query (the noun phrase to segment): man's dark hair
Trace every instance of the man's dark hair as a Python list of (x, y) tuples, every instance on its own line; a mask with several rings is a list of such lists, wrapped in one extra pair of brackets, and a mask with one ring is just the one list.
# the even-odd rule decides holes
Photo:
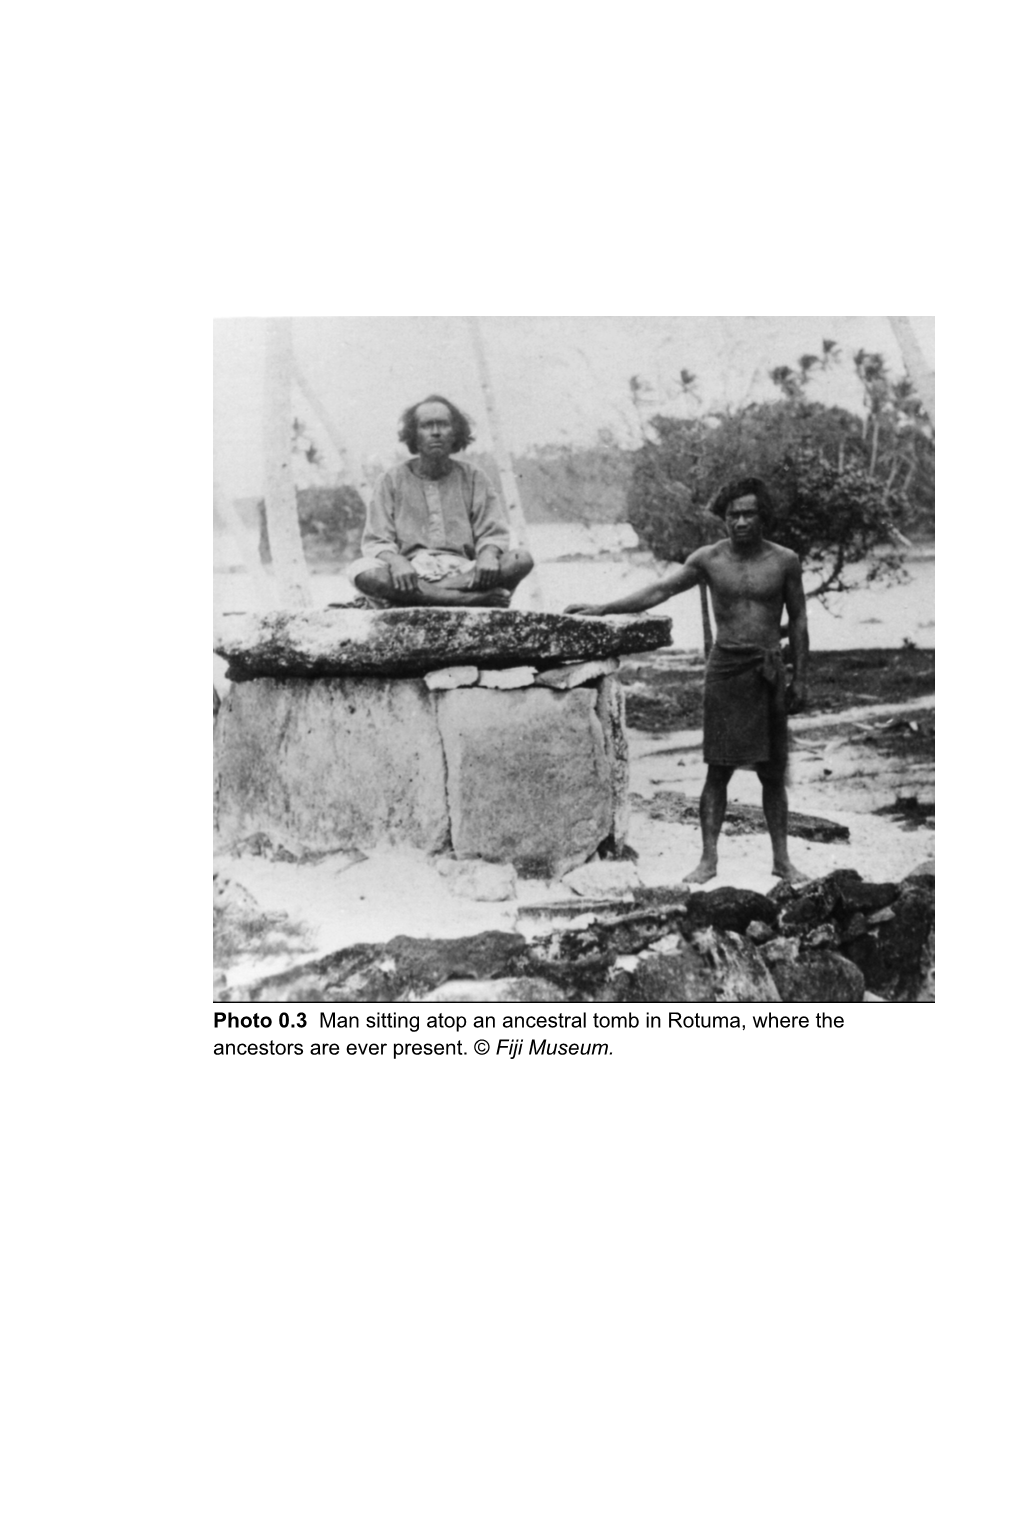
[(758, 510), (764, 529), (771, 531), (775, 525), (776, 509), (772, 496), (765, 482), (758, 477), (748, 476), (728, 481), (717, 493), (708, 508), (717, 518), (724, 519), (729, 506), (734, 500), (751, 495), (755, 496)]
[(452, 452), (462, 451), (475, 440), (471, 420), (448, 399), (440, 395), (432, 394), (406, 409), (401, 416), (397, 439), (406, 445), (411, 454), (418, 452), (416, 410), (423, 405), (430, 403), (440, 403), (448, 409), (454, 429)]

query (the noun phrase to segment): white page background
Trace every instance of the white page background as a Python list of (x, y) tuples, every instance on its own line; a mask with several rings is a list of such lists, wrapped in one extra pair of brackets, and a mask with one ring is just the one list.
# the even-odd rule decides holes
[[(11, 592), (62, 616), (45, 677), (33, 690), (40, 740), (15, 763), (54, 836), (45, 857), (15, 793), (11, 837), (28, 851), (17, 911), (35, 935), (13, 953), (34, 1003), (11, 1015), (11, 1523), (57, 1525), (524, 1530), (995, 1525), (1004, 1520), (999, 1312), (1010, 1277), (1005, 993), (992, 1000), (1003, 914), (976, 930), (976, 834), (952, 830), (945, 979), (937, 1006), (849, 1006), (843, 1032), (639, 1034), (599, 1064), (323, 1060), (318, 1071), (279, 1059), (215, 1060), (207, 977), (209, 319), (247, 313), (933, 313), (932, 162), (903, 139), (917, 118), (896, 59), (917, 59), (905, 21), (880, 52), (866, 13), (832, 51), (807, 10), (776, 40), (773, 17), (741, 15), (719, 29), (659, 14), (454, 11), (353, 22), (338, 16), (293, 17), (285, 40), (258, 15), (223, 10), (181, 37), (152, 36), (154, 73), (125, 91), (114, 67), (91, 75), (105, 164), (80, 200), (33, 201), (32, 229), (53, 231), (24, 254), (41, 290), (18, 321), (28, 357), (21, 390), (34, 431), (19, 467), (20, 501), (67, 506), (43, 586)], [(979, 308), (970, 333), (956, 310), (942, 374), (950, 378), (948, 486), (954, 506), (993, 504), (988, 455), (973, 448), (1003, 405), (988, 380), (1008, 349)], [(983, 670), (963, 643), (975, 582), (961, 575), (961, 642), (949, 642), (950, 692), (979, 697)], [(443, 29), (457, 89), (437, 92), (426, 55)], [(959, 739), (942, 755), (953, 807), (969, 788)], [(48, 167), (81, 147), (64, 120), (39, 152)], [(1007, 746), (991, 712), (981, 747), (1001, 759)]]

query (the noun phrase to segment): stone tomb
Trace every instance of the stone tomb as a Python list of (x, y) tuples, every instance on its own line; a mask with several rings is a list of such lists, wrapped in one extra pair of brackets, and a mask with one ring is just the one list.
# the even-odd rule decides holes
[(670, 621), (662, 616), (583, 617), (492, 609), (426, 608), (378, 611), (345, 608), (223, 618), (215, 644), (234, 682), (216, 720), (216, 830), (221, 849), (252, 844), (297, 858), (397, 844), (469, 858), (512, 863), (521, 873), (556, 877), (591, 858), (601, 846), (611, 854), (622, 853), (628, 823), (628, 767), (622, 691), (615, 673), (621, 654), (647, 651), (670, 642)]

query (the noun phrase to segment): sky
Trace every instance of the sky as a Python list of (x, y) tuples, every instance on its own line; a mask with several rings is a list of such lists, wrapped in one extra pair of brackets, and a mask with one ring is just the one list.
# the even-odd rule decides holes
[[(650, 385), (646, 412), (688, 412), (693, 406), (680, 396), (677, 381), (682, 368), (694, 374), (701, 408), (718, 408), (779, 396), (767, 373), (778, 364), (795, 365), (802, 354), (820, 354), (822, 338), (836, 340), (844, 359), (810, 386), (810, 398), (859, 410), (862, 395), (849, 358), (859, 348), (884, 352), (895, 375), (903, 371), (899, 347), (886, 317), (638, 317), (494, 317), (481, 320), (490, 369), (508, 448), (517, 454), (539, 445), (586, 445), (607, 429), (625, 446), (638, 443), (638, 425), (627, 382), (636, 373)], [(431, 391), (448, 395), (475, 420), (480, 448), (492, 447), (467, 322), (458, 317), (297, 317), (292, 322), (297, 362), (329, 413), (353, 460), (367, 465), (369, 476), (407, 455), (396, 441), (397, 418), (405, 407)], [(221, 489), (236, 497), (263, 493), (262, 404), (265, 321), (261, 318), (222, 318), (214, 324), (214, 472)], [(338, 462), (308, 402), (295, 387), (292, 404), (331, 466)], [(915, 332), (930, 367), (935, 367), (934, 318), (914, 318)]]

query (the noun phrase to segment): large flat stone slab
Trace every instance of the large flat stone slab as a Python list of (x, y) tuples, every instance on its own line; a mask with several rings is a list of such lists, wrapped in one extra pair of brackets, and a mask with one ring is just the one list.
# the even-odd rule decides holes
[(349, 677), (320, 680), (261, 679), (232, 687), (216, 721), (216, 824), (219, 841), (226, 848), (259, 833), (295, 844), (308, 853), (371, 848), (381, 843), (396, 843), (436, 852), (450, 845), (443, 750), (431, 694), (420, 679), (395, 680), (389, 683)]
[(585, 687), (563, 692), (534, 687), (505, 693), (473, 688), (450, 691), (438, 695), (438, 718), (448, 769), (447, 785), (453, 850), (458, 857), (511, 862), (518, 870), (532, 875), (557, 876), (587, 860), (614, 828), (613, 768), (609, 742), (599, 719), (595, 688)]
[(214, 648), (229, 663), (228, 676), (235, 681), (260, 677), (322, 677), (348, 675), (416, 675), (450, 665), (477, 664), (485, 666), (564, 662), (606, 658), (653, 649), (670, 644), (670, 618), (647, 614), (596, 617), (496, 609), (419, 608), (399, 610), (366, 610), (345, 608), (314, 611), (282, 611), (221, 617)]

